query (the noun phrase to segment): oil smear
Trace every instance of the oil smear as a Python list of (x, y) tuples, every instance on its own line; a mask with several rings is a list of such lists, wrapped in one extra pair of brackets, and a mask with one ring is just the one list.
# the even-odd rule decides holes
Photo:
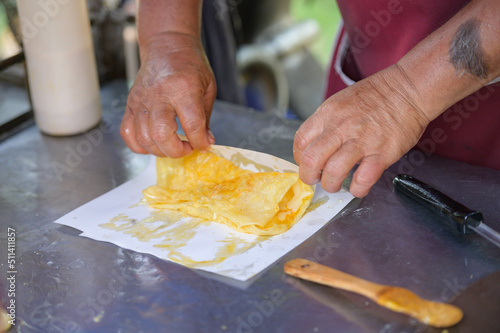
[(201, 226), (206, 226), (214, 222), (199, 218), (188, 217), (180, 212), (164, 210), (152, 211), (149, 217), (142, 220), (137, 220), (129, 217), (124, 214), (120, 214), (113, 218), (107, 223), (100, 224), (100, 227), (111, 230), (122, 232), (131, 236), (142, 242), (146, 242), (154, 244), (153, 246), (166, 251), (166, 257), (170, 260), (185, 266), (193, 268), (198, 268), (216, 265), (221, 263), (232, 256), (241, 254), (259, 244), (271, 236), (257, 236), (251, 241), (246, 240), (231, 232), (224, 239), (212, 242), (216, 248), (214, 257), (207, 260), (196, 260), (181, 251), (196, 235)]
[(328, 196), (324, 196), (324, 197), (319, 198), (312, 202), (311, 203), (306, 210), (305, 214), (306, 214), (315, 210), (323, 205), (328, 202), (329, 198)]

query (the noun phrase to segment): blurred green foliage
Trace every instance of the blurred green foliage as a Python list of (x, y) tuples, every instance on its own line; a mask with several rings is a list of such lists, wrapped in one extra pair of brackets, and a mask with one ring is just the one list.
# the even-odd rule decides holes
[(4, 30), (7, 26), (7, 19), (5, 14), (5, 10), (3, 6), (3, 5), (0, 4), (0, 35), (2, 34)]
[(312, 53), (316, 56), (320, 63), (325, 67), (329, 64), (333, 43), (340, 20), (340, 14), (335, 0), (291, 0), (291, 11), (292, 17), (298, 21), (311, 18), (317, 21), (320, 26), (321, 32), (319, 39), (315, 41), (311, 48)]

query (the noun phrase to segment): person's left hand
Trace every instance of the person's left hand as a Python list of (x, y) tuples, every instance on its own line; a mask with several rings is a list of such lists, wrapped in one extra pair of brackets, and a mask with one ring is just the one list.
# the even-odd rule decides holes
[(294, 157), (299, 166), (299, 173), (301, 180), (310, 185), (321, 182), (321, 186), (328, 192), (335, 192), (340, 190), (343, 181), (356, 164), (360, 164), (353, 177), (349, 191), (356, 197), (365, 196), (387, 168), (395, 162), (416, 144), (430, 120), (415, 103), (414, 92), (410, 92), (403, 87), (409, 87), (401, 68), (393, 66), (347, 88), (332, 96), (321, 105), (316, 112), (303, 123), (296, 134), (294, 142)]

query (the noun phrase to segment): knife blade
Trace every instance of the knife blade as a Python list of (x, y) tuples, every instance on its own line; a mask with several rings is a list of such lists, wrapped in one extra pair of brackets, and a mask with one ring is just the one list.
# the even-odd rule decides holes
[(500, 248), (500, 233), (487, 226), (484, 222), (483, 216), (481, 212), (470, 209), (429, 185), (407, 174), (399, 174), (392, 180), (395, 188), (404, 194), (444, 217), (462, 234), (469, 234), (476, 233), (484, 237)]

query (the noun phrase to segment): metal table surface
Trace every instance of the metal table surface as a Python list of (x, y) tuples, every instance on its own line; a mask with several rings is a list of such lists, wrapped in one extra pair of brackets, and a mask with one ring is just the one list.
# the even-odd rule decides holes
[[(406, 287), (425, 298), (450, 302), (480, 279), (500, 269), (500, 250), (476, 234), (464, 238), (438, 222), (440, 218), (417, 205), (409, 202), (393, 191), (392, 178), (398, 172), (405, 171), (433, 185), (483, 213), (487, 224), (500, 231), (500, 172), (416, 152), (410, 153), (388, 170), (366, 198), (355, 200), (326, 226), (269, 268), (262, 276), (247, 284), (233, 284), (155, 257), (123, 249), (111, 244), (80, 237), (74, 229), (51, 223), (61, 216), (138, 175), (146, 166), (146, 158), (128, 151), (119, 134), (119, 126), (127, 95), (126, 85), (118, 81), (102, 88), (103, 124), (87, 134), (61, 138), (42, 135), (34, 125), (0, 143), (0, 262), (2, 299), (7, 302), (7, 227), (16, 229), (16, 330), (20, 332), (409, 332), (436, 331), (404, 315), (391, 312), (360, 296), (288, 277), (283, 274), (283, 265), (288, 260), (299, 257), (308, 258), (375, 282)], [(262, 151), (292, 161), (292, 140), (299, 123), (217, 102), (213, 111), (212, 127), (217, 143)], [(462, 323), (448, 331), (478, 332)], [(465, 321), (476, 315), (465, 309)], [(499, 284), (486, 293), (498, 293)]]

